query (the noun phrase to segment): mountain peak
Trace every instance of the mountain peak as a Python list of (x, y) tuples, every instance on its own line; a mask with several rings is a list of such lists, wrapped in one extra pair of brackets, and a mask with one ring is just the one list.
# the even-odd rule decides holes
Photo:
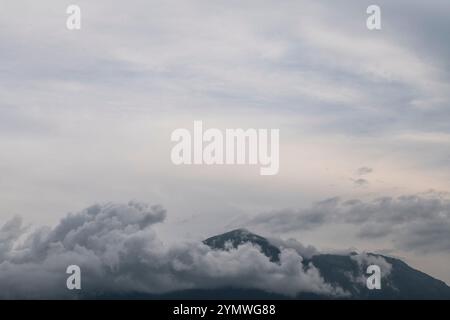
[(241, 234), (245, 235), (248, 234), (252, 234), (248, 229), (244, 228), (239, 228), (228, 232), (226, 233)]
[(218, 249), (225, 250), (229, 249), (230, 244), (232, 248), (237, 248), (238, 246), (246, 243), (250, 243), (259, 247), (262, 253), (269, 257), (271, 261), (278, 261), (280, 252), (279, 248), (273, 245), (265, 238), (251, 232), (247, 229), (243, 228), (239, 228), (216, 236), (210, 237), (202, 242), (214, 249)]
[[(371, 257), (382, 258), (392, 268), (389, 274), (386, 274), (382, 279), (383, 290), (368, 290), (364, 284), (355, 280), (367, 276), (364, 269), (354, 257), (358, 255), (356, 251), (346, 254), (317, 254), (308, 259), (303, 259), (301, 267), (307, 269), (311, 265), (318, 269), (325, 281), (333, 286), (339, 287), (350, 293), (353, 298), (362, 299), (450, 299), (450, 288), (443, 282), (410, 267), (403, 261), (389, 257), (368, 253), (367, 255)], [(203, 243), (214, 249), (221, 250), (229, 250), (245, 243), (250, 243), (260, 248), (260, 251), (268, 257), (273, 262), (279, 262), (280, 249), (271, 243), (265, 238), (251, 232), (244, 228), (239, 228), (204, 240)]]

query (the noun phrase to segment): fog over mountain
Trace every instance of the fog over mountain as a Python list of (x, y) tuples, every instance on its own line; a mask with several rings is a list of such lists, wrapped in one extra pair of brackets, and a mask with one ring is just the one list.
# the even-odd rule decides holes
[[(396, 298), (400, 297), (445, 298), (450, 290), (445, 284), (413, 270), (399, 260), (371, 254), (327, 255), (310, 246), (304, 246), (294, 240), (268, 240), (244, 229), (240, 229), (198, 242), (181, 242), (174, 245), (167, 245), (158, 238), (158, 226), (166, 219), (166, 211), (161, 207), (132, 201), (126, 204), (113, 204), (95, 205), (65, 217), (53, 228), (46, 227), (32, 230), (18, 216), (5, 223), (0, 230), (0, 287), (9, 289), (0, 291), (0, 298), (104, 298), (109, 297), (132, 298), (161, 298), (174, 296), (184, 297), (203, 296), (207, 294), (211, 298), (246, 292), (254, 297), (265, 297), (342, 299), (347, 298), (370, 298), (364, 290), (364, 271), (367, 265), (375, 263), (382, 268), (385, 290), (381, 297)], [(74, 264), (80, 266), (82, 273), (82, 290), (73, 292), (66, 289), (66, 267)], [(413, 290), (403, 291), (410, 286), (421, 286), (422, 294)]]
[[(404, 270), (400, 261), (450, 285), (450, 0), (345, 0), (251, 0), (241, 1), (219, 0), (78, 0), (69, 2), (58, 0), (0, 0), (0, 297), (59, 297), (121, 295), (136, 292), (148, 295), (163, 295), (184, 290), (222, 288), (224, 284), (276, 295), (295, 297), (298, 291), (337, 297), (356, 294), (339, 272), (361, 279), (353, 252), (371, 252), (393, 266), (390, 276), (405, 287), (407, 280), (400, 281), (395, 270)], [(171, 160), (171, 134), (181, 127), (193, 132), (194, 121), (201, 121), (205, 129), (279, 130), (279, 171), (275, 176), (261, 176), (259, 165), (175, 165)], [(207, 238), (245, 228), (257, 237), (231, 250), (220, 250), (201, 242)], [(79, 294), (65, 290), (67, 264), (82, 265), (83, 289)], [(381, 30), (367, 29), (367, 6), (377, 4), (381, 11)], [(81, 30), (67, 30), (68, 4), (80, 6)], [(151, 207), (129, 199), (140, 199), (164, 207)], [(417, 274), (405, 267), (406, 273), (421, 283)]]
[(244, 244), (234, 250), (226, 251), (217, 251), (200, 242), (180, 243), (173, 246), (167, 246), (159, 240), (155, 227), (165, 219), (165, 211), (160, 206), (150, 207), (142, 203), (131, 202), (124, 205), (109, 204), (92, 206), (76, 214), (69, 214), (53, 228), (40, 228), (23, 237), (25, 229), (20, 218), (16, 217), (2, 226), (0, 233), (2, 244), (0, 254), (0, 286), (10, 290), (2, 290), (0, 294), (2, 298), (67, 298), (75, 295), (67, 290), (65, 283), (67, 266), (74, 264), (82, 268), (83, 286), (80, 295), (87, 296), (142, 293), (157, 294), (173, 291), (197, 288), (217, 288), (229, 286), (256, 289), (291, 296), (301, 291), (333, 295), (344, 295), (343, 291), (324, 282), (317, 269), (313, 267), (305, 270), (301, 267), (302, 257), (293, 249), (283, 249), (280, 254), (279, 263), (274, 263), (255, 246), (251, 243)]

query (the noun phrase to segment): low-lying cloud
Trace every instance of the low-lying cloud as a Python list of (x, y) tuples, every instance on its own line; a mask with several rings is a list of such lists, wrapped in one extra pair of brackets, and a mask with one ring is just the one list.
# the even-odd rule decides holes
[[(273, 263), (256, 247), (248, 243), (228, 251), (214, 250), (200, 242), (184, 242), (176, 245), (168, 246), (159, 239), (155, 230), (157, 224), (163, 222), (167, 213), (161, 206), (150, 206), (136, 202), (120, 205), (115, 204), (94, 205), (78, 213), (66, 215), (54, 228), (45, 227), (28, 232), (19, 216), (3, 224), (0, 230), (0, 298), (50, 298), (95, 297), (132, 294), (157, 294), (186, 289), (229, 287), (259, 289), (275, 293), (293, 296), (300, 292), (311, 292), (320, 294), (337, 295), (345, 294), (342, 290), (325, 283), (318, 270), (312, 265), (305, 269), (302, 265), (303, 258), (296, 249), (286, 248), (281, 250), (279, 263)], [(73, 264), (80, 266), (82, 271), (82, 293), (74, 293), (66, 289), (66, 267)], [(296, 244), (297, 248), (312, 250)]]

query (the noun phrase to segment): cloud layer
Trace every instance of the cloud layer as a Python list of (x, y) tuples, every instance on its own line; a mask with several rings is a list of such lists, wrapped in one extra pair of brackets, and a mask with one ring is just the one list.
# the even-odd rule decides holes
[[(66, 29), (66, 2), (58, 0), (2, 1), (0, 13), (0, 168), (0, 220), (4, 221), (15, 213), (21, 213), (27, 221), (53, 225), (71, 208), (107, 200), (122, 202), (135, 197), (165, 204), (179, 224), (169, 238), (220, 231), (231, 213), (238, 215), (286, 207), (296, 208), (333, 195), (359, 199), (367, 194), (388, 195), (392, 201), (361, 201), (350, 205), (343, 199), (315, 205), (305, 210), (285, 210), (271, 220), (279, 223), (268, 227), (278, 230), (317, 229), (330, 223), (346, 223), (345, 235), (357, 234), (369, 240), (391, 238), (397, 248), (437, 253), (422, 268), (450, 282), (448, 270), (439, 266), (450, 264), (446, 201), (441, 203), (443, 215), (431, 207), (430, 218), (402, 214), (412, 218), (395, 222), (384, 210), (405, 211), (406, 201), (396, 197), (400, 194), (413, 194), (429, 188), (448, 190), (450, 178), (450, 49), (448, 38), (450, 31), (450, 0), (377, 0), (382, 12), (382, 30), (372, 32), (366, 28), (366, 7), (373, 3), (358, 0), (336, 1), (332, 0), (242, 1), (217, 0), (213, 1), (136, 0), (132, 3), (115, 0), (76, 0), (82, 11), (82, 30), (73, 32)], [(248, 167), (234, 168), (174, 167), (170, 160), (170, 134), (175, 128), (191, 127), (193, 121), (203, 119), (208, 126), (220, 128), (279, 128), (282, 135), (280, 139), (280, 174), (272, 179), (263, 179)], [(3, 232), (0, 247), (2, 260), (18, 242), (13, 238), (25, 231), (17, 218)], [(358, 243), (358, 238), (336, 237), (330, 240), (318, 232), (307, 241), (318, 245), (342, 247)], [(380, 213), (357, 219), (364, 207)], [(399, 255), (415, 253), (400, 250)]]
[(315, 229), (327, 224), (339, 223), (352, 225), (357, 227), (357, 236), (361, 238), (390, 238), (396, 246), (402, 249), (423, 252), (450, 252), (450, 200), (447, 195), (431, 191), (427, 193), (394, 197), (385, 197), (369, 200), (331, 198), (317, 203), (306, 209), (295, 210), (291, 209), (280, 210), (261, 214), (247, 221), (248, 226), (263, 226), (277, 232)]
[[(341, 295), (344, 291), (332, 287), (324, 282), (317, 269), (311, 265), (305, 270), (302, 266), (302, 257), (297, 250), (286, 248), (281, 250), (280, 263), (273, 263), (256, 247), (250, 244), (245, 244), (228, 251), (213, 250), (200, 242), (185, 243), (169, 246), (160, 241), (155, 230), (155, 224), (163, 222), (166, 215), (165, 210), (159, 206), (149, 206), (135, 201), (124, 205), (109, 204), (92, 206), (78, 213), (66, 215), (55, 228), (42, 228), (27, 233), (20, 218), (14, 218), (3, 225), (0, 230), (0, 298), (68, 298), (76, 296), (87, 296), (91, 297), (132, 293), (151, 293), (155, 294), (184, 289), (225, 287), (254, 288), (291, 296), (303, 291), (336, 295)], [(66, 267), (73, 264), (80, 266), (82, 271), (82, 294), (76, 295), (66, 289)]]

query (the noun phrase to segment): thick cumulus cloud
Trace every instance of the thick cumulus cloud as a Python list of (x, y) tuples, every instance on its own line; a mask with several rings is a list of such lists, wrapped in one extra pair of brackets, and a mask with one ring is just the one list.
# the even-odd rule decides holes
[(318, 270), (312, 265), (306, 268), (302, 267), (302, 257), (297, 250), (287, 248), (282, 249), (279, 263), (273, 263), (256, 247), (250, 244), (245, 244), (228, 251), (213, 250), (201, 242), (185, 243), (169, 246), (165, 245), (158, 237), (154, 226), (164, 220), (166, 213), (163, 208), (134, 202), (123, 205), (110, 204), (102, 205), (95, 205), (75, 214), (69, 214), (53, 228), (41, 228), (27, 233), (20, 218), (15, 218), (4, 224), (0, 231), (0, 297), (5, 298), (59, 298), (74, 297), (73, 293), (66, 289), (66, 267), (74, 264), (80, 266), (82, 273), (82, 290), (77, 297), (96, 297), (133, 294), (157, 294), (184, 289), (230, 287), (245, 288), (253, 288), (291, 296), (303, 291), (336, 295), (346, 294), (343, 291), (325, 283)]
[(277, 232), (282, 232), (313, 229), (329, 223), (341, 223), (354, 225), (359, 227), (357, 235), (361, 238), (369, 238), (374, 239), (384, 237), (390, 237), (396, 246), (403, 249), (424, 252), (450, 252), (450, 200), (448, 195), (431, 191), (427, 193), (394, 197), (385, 197), (367, 201), (357, 199), (345, 200), (338, 198), (328, 199), (315, 204), (308, 209), (294, 210), (288, 209), (261, 214), (249, 220), (248, 225), (262, 225)]

